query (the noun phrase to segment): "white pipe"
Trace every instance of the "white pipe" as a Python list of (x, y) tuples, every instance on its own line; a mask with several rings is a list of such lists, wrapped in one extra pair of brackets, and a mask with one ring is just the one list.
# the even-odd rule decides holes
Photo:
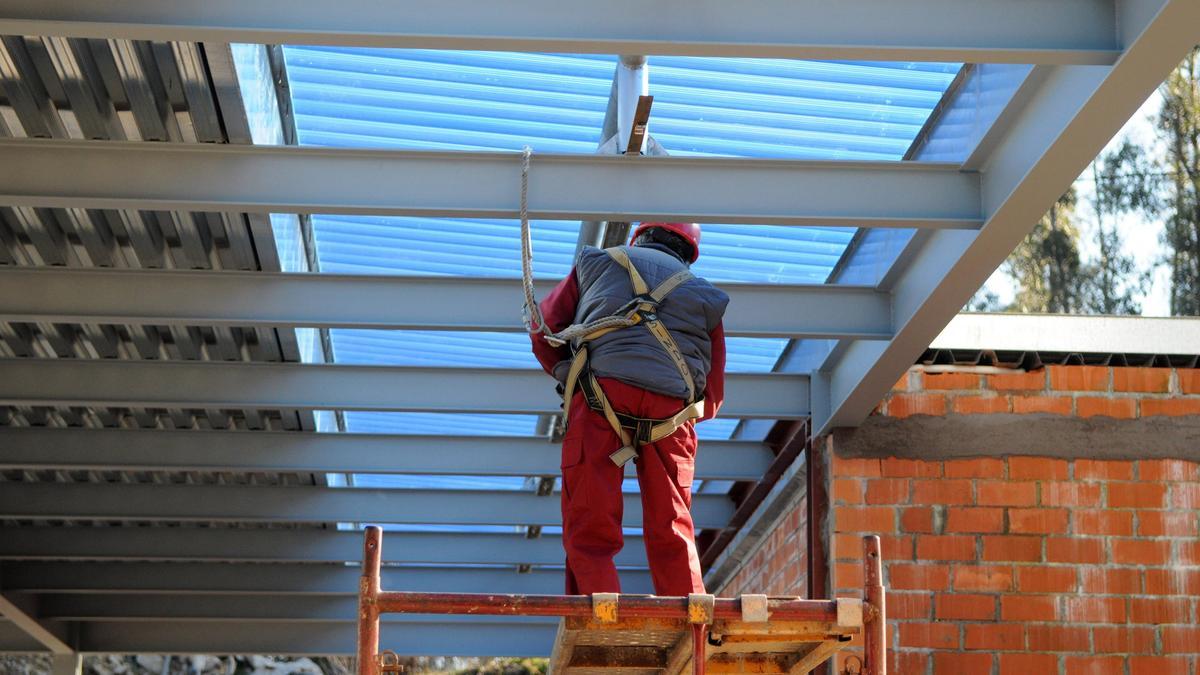
[[(634, 117), (640, 96), (649, 94), (648, 69), (646, 56), (622, 55), (616, 70), (615, 79), (617, 91), (618, 150), (622, 152), (627, 148), (634, 123)], [(639, 151), (644, 151), (646, 142), (644, 137)]]

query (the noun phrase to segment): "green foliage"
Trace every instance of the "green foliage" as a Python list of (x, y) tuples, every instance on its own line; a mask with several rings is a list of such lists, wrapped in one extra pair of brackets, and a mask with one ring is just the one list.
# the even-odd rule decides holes
[(1166, 147), (1166, 157), (1160, 161), (1164, 170), (1164, 193), (1162, 197), (1162, 210), (1165, 217), (1164, 243), (1168, 249), (1166, 261), (1171, 273), (1171, 314), (1176, 315), (1200, 315), (1200, 46), (1191, 52), (1159, 88), (1164, 102), (1157, 121), (1159, 131)]

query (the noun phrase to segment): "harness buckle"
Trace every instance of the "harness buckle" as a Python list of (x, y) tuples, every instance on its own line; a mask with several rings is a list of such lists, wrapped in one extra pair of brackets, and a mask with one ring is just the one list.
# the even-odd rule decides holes
[(655, 421), (650, 419), (642, 418), (638, 418), (634, 429), (636, 441), (640, 444), (648, 444), (652, 442), (652, 431)]

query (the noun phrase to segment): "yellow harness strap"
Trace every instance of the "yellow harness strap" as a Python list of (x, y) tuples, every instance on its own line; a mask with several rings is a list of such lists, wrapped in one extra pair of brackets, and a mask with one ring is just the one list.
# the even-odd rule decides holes
[[(656, 307), (665, 297), (679, 286), (694, 277), (689, 270), (680, 270), (651, 291), (622, 248), (609, 248), (605, 252), (629, 274), (635, 297), (646, 297), (645, 301), (637, 303), (627, 316), (637, 324), (643, 323), (671, 358), (687, 387), (689, 404), (672, 417), (655, 421), (649, 429), (649, 442), (655, 442), (671, 435), (686, 422), (703, 416), (705, 407), (704, 400), (695, 400), (695, 382), (678, 345), (667, 329), (657, 318)], [(632, 437), (621, 422), (596, 379), (588, 372), (585, 376), (600, 405), (602, 413), (621, 441), (623, 447), (610, 455), (610, 459), (620, 467), (637, 456), (638, 438)], [(611, 327), (595, 331), (580, 338), (564, 386), (563, 423), (567, 425), (572, 398), (588, 359), (588, 342), (622, 327)]]

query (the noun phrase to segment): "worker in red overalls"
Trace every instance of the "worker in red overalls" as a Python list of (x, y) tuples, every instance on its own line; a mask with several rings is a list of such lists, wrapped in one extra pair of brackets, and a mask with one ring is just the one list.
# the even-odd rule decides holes
[(541, 333), (532, 333), (533, 351), (543, 368), (557, 379), (565, 398), (566, 432), (562, 447), (562, 504), (567, 594), (620, 592), (614, 557), (623, 546), (622, 525), (624, 463), (635, 460), (642, 498), (644, 537), (655, 594), (681, 596), (704, 592), (690, 509), (697, 440), (693, 423), (715, 417), (723, 400), (725, 349), (722, 319), (729, 297), (703, 279), (692, 276), (687, 267), (699, 257), (700, 227), (690, 223), (642, 223), (633, 234), (632, 245), (603, 250), (585, 246), (570, 274), (539, 305), (547, 327), (552, 332), (612, 315), (633, 317), (637, 325), (595, 331), (567, 346), (554, 347)]

